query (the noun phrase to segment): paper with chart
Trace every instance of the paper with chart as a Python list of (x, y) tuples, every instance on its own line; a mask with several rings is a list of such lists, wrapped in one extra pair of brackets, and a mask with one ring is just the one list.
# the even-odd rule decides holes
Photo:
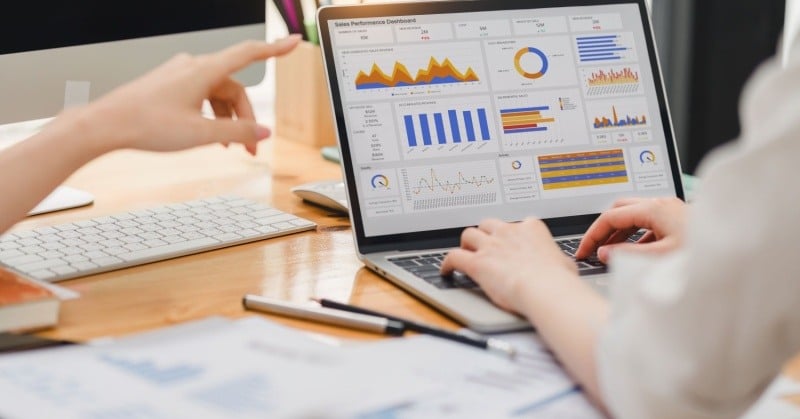
[(363, 414), (359, 419), (388, 418), (398, 419), (415, 418), (447, 418), (558, 417), (603, 418), (600, 414), (585, 400), (572, 379), (566, 374), (547, 349), (532, 332), (497, 336), (515, 345), (519, 352), (517, 359), (512, 361), (482, 350), (432, 337), (422, 336), (407, 339), (385, 341), (355, 349), (360, 359), (393, 359), (396, 365), (401, 365), (419, 377), (442, 384), (442, 391), (432, 393), (411, 403)]
[[(194, 417), (199, 418), (243, 418), (352, 417), (355, 413), (407, 401), (434, 388), (418, 378), (384, 365), (351, 362), (341, 348), (320, 343), (299, 332), (257, 319), (180, 333), (176, 339), (165, 336), (161, 339), (134, 339), (127, 343), (77, 347), (0, 357), (0, 416), (7, 419), (44, 417), (106, 419)], [(391, 378), (376, 386), (372, 381), (374, 371), (381, 371)]]

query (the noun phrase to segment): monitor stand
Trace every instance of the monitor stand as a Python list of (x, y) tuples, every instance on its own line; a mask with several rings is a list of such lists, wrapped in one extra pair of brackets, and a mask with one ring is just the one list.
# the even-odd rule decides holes
[(66, 186), (59, 186), (49, 195), (26, 215), (30, 216), (68, 209), (85, 206), (93, 203), (95, 197), (87, 192)]
[[(59, 186), (54, 190), (26, 215), (30, 216), (47, 213), (85, 206), (94, 202), (94, 196), (87, 192), (66, 186)], [(37, 120), (25, 121), (19, 123), (4, 125), (0, 133), (0, 142), (7, 147), (16, 142), (24, 140), (42, 129), (42, 127), (53, 118), (46, 118)], [(89, 83), (68, 81), (65, 88), (64, 108), (80, 105), (89, 104)]]

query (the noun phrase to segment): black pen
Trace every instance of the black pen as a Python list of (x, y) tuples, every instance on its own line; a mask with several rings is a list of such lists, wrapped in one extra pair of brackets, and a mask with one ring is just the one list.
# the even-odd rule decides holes
[(360, 314), (381, 317), (399, 322), (403, 324), (407, 330), (439, 337), (469, 345), (508, 356), (512, 358), (516, 357), (516, 351), (514, 347), (508, 343), (494, 338), (487, 338), (476, 336), (472, 336), (426, 325), (375, 311), (346, 304), (327, 299), (321, 299), (311, 298), (324, 307)]

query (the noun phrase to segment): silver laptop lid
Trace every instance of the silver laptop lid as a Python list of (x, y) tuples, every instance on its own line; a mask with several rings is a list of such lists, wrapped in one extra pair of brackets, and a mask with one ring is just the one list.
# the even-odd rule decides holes
[(514, 222), (529, 216), (544, 218), (555, 234), (580, 233), (618, 197), (683, 196), (677, 153), (645, 1), (583, 0), (535, 1), (501, 1), (477, 0), (327, 7), (319, 11), (319, 24), (356, 240), (360, 252), (456, 246), (461, 230), (491, 216)]

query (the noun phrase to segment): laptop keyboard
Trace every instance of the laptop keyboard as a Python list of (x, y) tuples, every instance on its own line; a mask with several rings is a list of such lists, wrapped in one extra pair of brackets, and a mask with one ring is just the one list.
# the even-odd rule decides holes
[(464, 288), (478, 288), (477, 284), (465, 275), (457, 273), (450, 276), (443, 276), (439, 273), (442, 261), (446, 255), (446, 252), (428, 254), (398, 257), (387, 259), (392, 263), (410, 272), (416, 276), (441, 289)]
[[(440, 271), (441, 264), (447, 252), (425, 254), (388, 258), (389, 261), (440, 289), (452, 289), (461, 288), (465, 289), (478, 288), (477, 284), (467, 276), (459, 273), (449, 276), (441, 276)], [(607, 272), (607, 266), (600, 261), (595, 254), (584, 260), (576, 260), (579, 276), (603, 273)], [(581, 238), (555, 240), (564, 253), (572, 258), (580, 243)], [(643, 235), (644, 231), (640, 231), (627, 238), (628, 242), (635, 242)]]

